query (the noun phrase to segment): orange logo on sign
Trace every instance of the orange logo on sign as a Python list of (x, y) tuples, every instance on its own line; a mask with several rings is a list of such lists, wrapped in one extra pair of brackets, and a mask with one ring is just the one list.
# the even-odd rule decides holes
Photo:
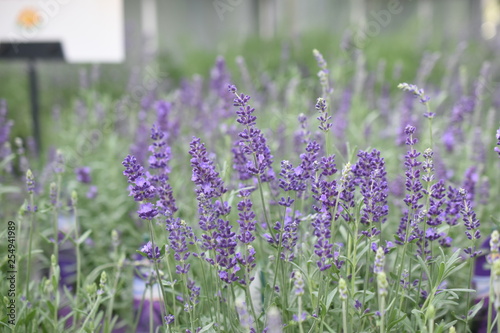
[(41, 18), (36, 9), (30, 8), (26, 8), (21, 11), (18, 16), (17, 20), (18, 24), (25, 28), (29, 28), (37, 26), (41, 21)]

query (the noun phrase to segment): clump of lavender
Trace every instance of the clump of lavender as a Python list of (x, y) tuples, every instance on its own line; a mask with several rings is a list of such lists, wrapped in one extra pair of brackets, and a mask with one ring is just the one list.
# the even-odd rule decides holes
[[(353, 168), (353, 174), (357, 177), (355, 181), (360, 187), (364, 205), (361, 212), (361, 223), (368, 225), (375, 223), (384, 223), (388, 214), (388, 204), (387, 200), (388, 194), (388, 183), (386, 178), (385, 163), (384, 159), (380, 155), (380, 151), (374, 149), (370, 152), (360, 151), (358, 154), (359, 160)], [(378, 235), (379, 231), (374, 233)]]
[(237, 208), (239, 212), (238, 215), (238, 223), (241, 228), (237, 237), (240, 242), (245, 248), (245, 253), (240, 252), (236, 253), (236, 257), (240, 265), (245, 268), (245, 277), (239, 281), (242, 284), (250, 283), (255, 279), (251, 275), (251, 271), (255, 266), (255, 250), (251, 244), (255, 239), (254, 233), (256, 229), (256, 225), (257, 221), (255, 220), (256, 216), (252, 208), (253, 204), (250, 198), (250, 191), (246, 190), (242, 190), (240, 193), (242, 200), (238, 203)]
[(169, 235), (170, 247), (174, 252), (174, 259), (180, 263), (176, 267), (176, 274), (187, 274), (191, 265), (186, 262), (191, 254), (188, 248), (188, 244), (194, 244), (194, 234), (191, 227), (187, 225), (184, 221), (178, 218), (167, 218), (167, 231), (169, 231)]
[(420, 167), (422, 162), (418, 161), (418, 157), (422, 155), (413, 148), (419, 139), (413, 138), (416, 128), (410, 125), (405, 127), (405, 132), (407, 136), (406, 143), (409, 147), (409, 149), (405, 156), (405, 160), (404, 164), (406, 168), (405, 174), (406, 176), (405, 186), (407, 193), (405, 197), (404, 202), (408, 208), (405, 212), (397, 232), (396, 242), (399, 244), (403, 244), (419, 237), (416, 233), (408, 236), (408, 232), (410, 227), (414, 230), (418, 230), (419, 214), (420, 210), (424, 205), (418, 201), (423, 198), (423, 187), (420, 178)]
[(470, 200), (467, 199), (467, 194), (466, 190), (462, 189), (459, 192), (463, 199), (460, 212), (462, 215), (462, 219), (466, 228), (465, 233), (468, 239), (472, 241), (473, 245), (463, 250), (471, 258), (475, 257), (481, 254), (482, 251), (476, 249), (476, 241), (481, 238), (481, 234), (479, 229), (480, 223), (476, 216), (471, 204)]
[(149, 169), (154, 173), (149, 177), (153, 185), (155, 186), (157, 198), (156, 206), (159, 212), (165, 216), (169, 217), (174, 214), (177, 210), (176, 202), (173, 196), (173, 190), (169, 182), (169, 177), (170, 171), (169, 162), (171, 158), (171, 149), (167, 142), (168, 137), (166, 133), (153, 125), (151, 132), (151, 138), (153, 141), (149, 148), (151, 154), (148, 161), (149, 163)]
[[(200, 215), (200, 228), (207, 233), (203, 236), (204, 240), (203, 246), (206, 250), (210, 250), (214, 248), (214, 239), (208, 234), (217, 228), (217, 220), (220, 215), (221, 211), (216, 209), (216, 207), (224, 208), (219, 201), (217, 205), (212, 202), (214, 198), (220, 198), (227, 190), (225, 186), (208, 155), (205, 146), (199, 138), (193, 137), (190, 146), (189, 152), (192, 157), (190, 162), (192, 169), (192, 180), (196, 186), (195, 191), (198, 203), (198, 211)], [(221, 215), (225, 215), (229, 212), (225, 212)]]
[(238, 144), (243, 154), (253, 156), (246, 159), (246, 167), (247, 171), (254, 176), (258, 177), (259, 181), (268, 182), (275, 179), (275, 175), (272, 167), (273, 157), (267, 143), (266, 139), (260, 129), (256, 127), (256, 118), (252, 113), (256, 110), (247, 103), (251, 97), (243, 94), (238, 95), (236, 86), (230, 84), (228, 87), (229, 91), (235, 95), (233, 105), (238, 107), (237, 116), (238, 116), (236, 121), (245, 127), (238, 135), (240, 139)]
[[(190, 144), (190, 149), (192, 172), (192, 180), (196, 185), (195, 191), (197, 196), (198, 206), (198, 210), (200, 217), (199, 223), (200, 227), (203, 231), (202, 240), (202, 249), (207, 251), (211, 250), (215, 251), (215, 258), (205, 258), (209, 263), (217, 267), (219, 278), (228, 284), (238, 280), (237, 272), (240, 270), (235, 254), (237, 245), (236, 233), (232, 231), (232, 227), (227, 219), (223, 218), (230, 213), (231, 208), (228, 203), (221, 200), (221, 197), (227, 190), (225, 186), (208, 155), (205, 146), (199, 138), (194, 137)], [(212, 201), (218, 198), (215, 202)]]

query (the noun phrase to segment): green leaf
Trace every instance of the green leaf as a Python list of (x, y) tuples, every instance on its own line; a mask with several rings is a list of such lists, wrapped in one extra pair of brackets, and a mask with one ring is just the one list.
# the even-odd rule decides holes
[(326, 301), (326, 309), (329, 309), (332, 302), (336, 294), (337, 294), (338, 288), (336, 288), (328, 294)]
[(478, 302), (478, 303), (471, 307), (468, 313), (471, 313), (468, 316), (469, 319), (472, 319), (483, 306), (484, 300), (484, 298)]
[(199, 332), (199, 333), (206, 332), (216, 323), (214, 322), (212, 322), (208, 324), (202, 328)]
[(76, 243), (78, 244), (82, 244), (89, 236), (92, 232), (92, 230), (87, 230), (84, 234), (80, 236), (80, 237), (77, 241)]
[(147, 258), (148, 258), (148, 255), (145, 253), (139, 250), (136, 250), (136, 253), (140, 254), (142, 257)]

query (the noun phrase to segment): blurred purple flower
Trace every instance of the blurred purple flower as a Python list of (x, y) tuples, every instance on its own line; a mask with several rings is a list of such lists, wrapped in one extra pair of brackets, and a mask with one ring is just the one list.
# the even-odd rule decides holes
[(92, 181), (92, 179), (90, 173), (91, 170), (90, 167), (84, 166), (85, 167), (80, 167), (75, 169), (75, 172), (77, 180), (82, 183), (87, 184), (91, 183)]

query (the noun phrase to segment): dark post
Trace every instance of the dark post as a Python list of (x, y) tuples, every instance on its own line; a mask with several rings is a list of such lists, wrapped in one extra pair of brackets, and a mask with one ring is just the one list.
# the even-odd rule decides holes
[(38, 155), (41, 150), (42, 145), (41, 140), (40, 130), (39, 113), (39, 99), (38, 86), (36, 66), (35, 60), (36, 59), (32, 58), (28, 60), (28, 72), (30, 92), (31, 110), (32, 119), (33, 125), (33, 131), (35, 144), (36, 154)]

